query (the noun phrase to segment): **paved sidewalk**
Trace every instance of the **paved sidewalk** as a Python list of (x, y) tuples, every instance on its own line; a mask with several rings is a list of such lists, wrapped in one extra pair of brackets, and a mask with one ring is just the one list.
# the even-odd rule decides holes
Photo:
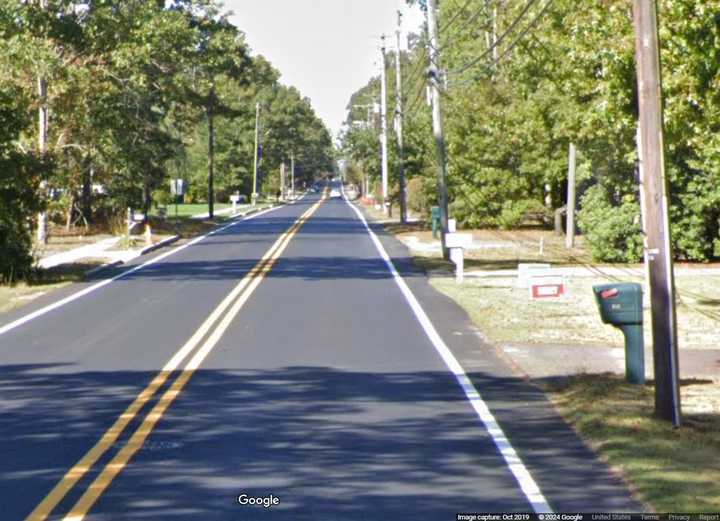
[[(575, 265), (577, 266), (552, 266), (549, 274), (566, 277), (589, 278), (601, 276), (626, 277), (645, 278), (645, 271), (643, 265), (621, 266), (617, 267), (604, 265), (596, 266)], [(441, 250), (440, 240), (425, 241), (413, 235), (396, 237), (411, 250), (422, 254), (435, 253), (439, 254)], [(466, 270), (463, 274), (467, 277), (476, 277), (480, 278), (493, 277), (517, 277), (518, 269), (503, 269), (501, 270)], [(720, 275), (720, 267), (688, 267), (675, 265), (674, 270), (675, 275), (681, 276), (690, 275), (694, 276), (701, 275)], [(480, 241), (474, 240), (466, 250), (474, 251), (507, 248), (508, 243), (493, 241)]]
[[(570, 266), (556, 267), (552, 266), (548, 274), (567, 277), (568, 278), (592, 278), (604, 276), (641, 278), (645, 278), (645, 269), (641, 266), (616, 267), (600, 266), (596, 268), (589, 266)], [(465, 272), (465, 277), (476, 277), (480, 278), (491, 277), (516, 277), (518, 273), (518, 269), (510, 269), (506, 270), (469, 270)], [(678, 276), (720, 275), (720, 267), (708, 268), (690, 268), (679, 266), (674, 266), (674, 274)]]
[(46, 269), (58, 266), (64, 264), (70, 264), (82, 259), (91, 258), (104, 258), (108, 256), (106, 252), (120, 241), (121, 237), (112, 237), (94, 243), (56, 254), (41, 258), (38, 262), (38, 266)]
[[(234, 208), (230, 207), (214, 211), (214, 215), (222, 215), (231, 214)], [(193, 219), (205, 219), (209, 218), (209, 212), (197, 214), (190, 217)], [(239, 205), (237, 209), (237, 213), (241, 213), (242, 209), (241, 206), (252, 206), (250, 205)]]
[[(585, 373), (592, 374), (609, 372), (619, 374), (625, 374), (625, 356), (623, 347), (608, 348), (601, 346), (577, 346), (546, 344), (502, 343), (497, 346), (524, 374), (533, 379), (559, 377)], [(717, 378), (720, 373), (720, 349), (704, 350), (680, 349), (679, 356), (680, 378)], [(651, 346), (645, 346), (645, 360), (646, 378), (653, 379), (653, 356)]]
[(107, 264), (126, 263), (148, 252), (172, 243), (179, 239), (179, 235), (174, 235), (163, 239), (153, 244), (133, 249), (122, 249), (120, 250), (112, 249), (123, 237), (116, 237), (102, 240), (95, 243), (76, 248), (68, 251), (42, 258), (38, 262), (39, 267), (47, 269), (59, 266), (65, 264), (71, 264), (86, 259), (103, 259)]
[[(179, 237), (173, 236), (164, 239), (158, 243), (137, 249), (127, 250), (114, 250), (113, 248), (123, 237), (113, 237), (56, 254), (41, 258), (38, 262), (38, 266), (46, 269), (65, 264), (71, 264), (84, 259), (105, 259), (108, 264), (117, 263), (126, 263), (152, 250), (176, 241)], [(238, 206), (232, 217), (242, 217), (271, 206), (265, 205), (255, 206), (248, 204)], [(216, 211), (215, 215), (231, 214), (233, 209), (232, 207)], [(195, 219), (207, 218), (208, 214), (201, 214), (191, 217)]]

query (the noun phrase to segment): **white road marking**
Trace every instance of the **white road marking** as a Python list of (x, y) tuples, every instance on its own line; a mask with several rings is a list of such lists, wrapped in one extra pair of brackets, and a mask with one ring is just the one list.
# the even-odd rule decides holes
[(255, 218), (283, 207), (279, 206), (253, 214), (242, 219), (239, 219), (196, 238), (187, 243), (154, 258), (140, 265), (123, 272), (111, 278), (103, 280), (76, 293), (17, 319), (0, 328), (0, 335), (4, 334), (26, 323), (85, 296), (128, 275), (143, 269), (193, 245), (213, 235), (238, 224)]
[(345, 201), (356, 214), (363, 224), (377, 250), (430, 341), (456, 379), (493, 441), (519, 485), (535, 513), (549, 513), (553, 511), (534, 479), (529, 472), (485, 402), (457, 359), (447, 346), (435, 328), (427, 315), (395, 267), (388, 254), (360, 211), (348, 201), (343, 190), (343, 197)]

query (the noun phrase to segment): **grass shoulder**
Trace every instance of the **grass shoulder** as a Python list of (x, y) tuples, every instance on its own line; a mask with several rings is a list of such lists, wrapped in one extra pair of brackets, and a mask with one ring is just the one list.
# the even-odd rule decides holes
[(712, 380), (683, 380), (681, 387), (682, 400), (684, 405), (684, 425), (676, 430), (667, 422), (653, 418), (654, 396), (652, 382), (642, 386), (627, 384), (621, 376), (608, 374), (577, 375), (551, 382), (537, 382), (552, 400), (559, 412), (588, 445), (614, 468), (619, 470), (641, 499), (658, 512), (720, 512), (720, 416), (715, 412), (720, 404), (720, 383)]

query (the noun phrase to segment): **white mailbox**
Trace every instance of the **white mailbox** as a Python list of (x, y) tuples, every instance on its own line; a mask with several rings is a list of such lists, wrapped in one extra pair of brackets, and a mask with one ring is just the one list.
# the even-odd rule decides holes
[(469, 247), (472, 243), (472, 234), (452, 232), (445, 234), (445, 245), (449, 250), (451, 261), (455, 263), (456, 267), (456, 282), (459, 284), (463, 282), (464, 278), (464, 249)]
[(447, 249), (454, 248), (468, 248), (472, 243), (472, 234), (466, 233), (449, 233), (445, 234), (445, 239)]

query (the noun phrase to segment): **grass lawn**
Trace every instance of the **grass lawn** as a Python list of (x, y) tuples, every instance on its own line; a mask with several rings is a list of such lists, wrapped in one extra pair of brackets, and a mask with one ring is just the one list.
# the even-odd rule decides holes
[[(227, 221), (231, 218), (230, 214), (225, 214), (215, 215), (213, 219), (193, 219), (192, 216), (207, 212), (207, 204), (189, 204), (187, 205), (179, 205), (178, 219), (175, 218), (174, 210), (174, 206), (169, 206), (166, 218), (162, 219), (151, 213), (151, 224), (153, 234), (168, 235), (179, 234), (183, 239), (190, 238), (206, 233), (219, 224)], [(252, 208), (252, 205), (238, 205), (238, 213), (244, 212)], [(259, 203), (256, 209), (261, 210), (273, 206), (273, 203)], [(220, 210), (224, 208), (228, 208), (232, 205), (216, 205), (215, 210)]]
[[(208, 207), (207, 203), (193, 203), (191, 204), (181, 204), (177, 205), (177, 215), (180, 217), (191, 217), (195, 215), (204, 214), (208, 213)], [(167, 218), (171, 219), (175, 217), (175, 205), (167, 205)], [(231, 207), (231, 205), (223, 203), (215, 203), (214, 208), (215, 212)], [(153, 207), (154, 208), (150, 211), (150, 215), (155, 217), (158, 215), (157, 208)], [(239, 205), (240, 208), (246, 205)]]
[[(621, 470), (641, 498), (657, 512), (720, 512), (720, 413), (720, 384), (716, 382), (693, 380), (683, 382), (681, 390), (684, 413), (684, 426), (676, 430), (668, 423), (653, 418), (654, 392), (651, 385), (640, 386), (626, 384), (621, 377), (606, 375), (580, 375), (561, 382), (543, 385), (560, 412), (587, 443), (591, 446), (612, 466)], [(714, 405), (715, 414), (705, 412), (710, 405)]]
[[(527, 288), (516, 287), (516, 277), (466, 278), (464, 284), (458, 286), (452, 276), (436, 273), (429, 279), (432, 286), (452, 298), (467, 310), (473, 320), (491, 342), (555, 343), (569, 345), (595, 345), (607, 347), (615, 347), (624, 345), (623, 335), (618, 330), (601, 322), (592, 290), (593, 285), (607, 283), (607, 279), (600, 277), (571, 278), (566, 280), (567, 295), (561, 299), (549, 301), (530, 300)], [(720, 322), (717, 316), (717, 304), (687, 297), (680, 300), (677, 308), (679, 345), (684, 349), (717, 349), (720, 344)], [(720, 275), (689, 275), (676, 277), (676, 284), (681, 292), (695, 288), (705, 294), (720, 293)], [(651, 346), (650, 309), (644, 311), (645, 344)], [(441, 266), (450, 267), (437, 259), (428, 263), (424, 257), (416, 258), (418, 264), (436, 269)], [(629, 282), (642, 282), (640, 279), (628, 276), (622, 279)]]
[(47, 293), (83, 279), (87, 272), (105, 263), (103, 259), (86, 259), (82, 261), (67, 265), (61, 265), (45, 270), (36, 270), (31, 280), (22, 282), (12, 285), (0, 285), (0, 314), (22, 306)]
[[(461, 304), (491, 342), (555, 343), (614, 347), (623, 345), (623, 336), (619, 331), (601, 322), (591, 286), (619, 280), (626, 282), (643, 282), (642, 265), (593, 265), (583, 246), (582, 237), (578, 238), (575, 249), (565, 249), (564, 239), (547, 230), (526, 229), (517, 231), (471, 230), (475, 244), (481, 244), (483, 248), (467, 251), (465, 255), (465, 271), (491, 271), (514, 270), (519, 263), (549, 263), (555, 267), (592, 266), (597, 276), (566, 278), (567, 295), (563, 299), (550, 301), (534, 301), (529, 298), (527, 288), (516, 287), (516, 274), (509, 271), (507, 276), (480, 277), (466, 277), (464, 285), (457, 285), (453, 279), (454, 264), (441, 258), (440, 251), (413, 251), (414, 262), (428, 272), (433, 286)], [(696, 274), (687, 266), (676, 278), (679, 346), (691, 349), (716, 349), (720, 344), (720, 274)], [(433, 240), (430, 232), (420, 225), (385, 224), (387, 229), (408, 245), (420, 242), (428, 246)], [(645, 336), (647, 346), (651, 343), (649, 310), (645, 310)], [(610, 268), (624, 272), (619, 275), (606, 273)]]

